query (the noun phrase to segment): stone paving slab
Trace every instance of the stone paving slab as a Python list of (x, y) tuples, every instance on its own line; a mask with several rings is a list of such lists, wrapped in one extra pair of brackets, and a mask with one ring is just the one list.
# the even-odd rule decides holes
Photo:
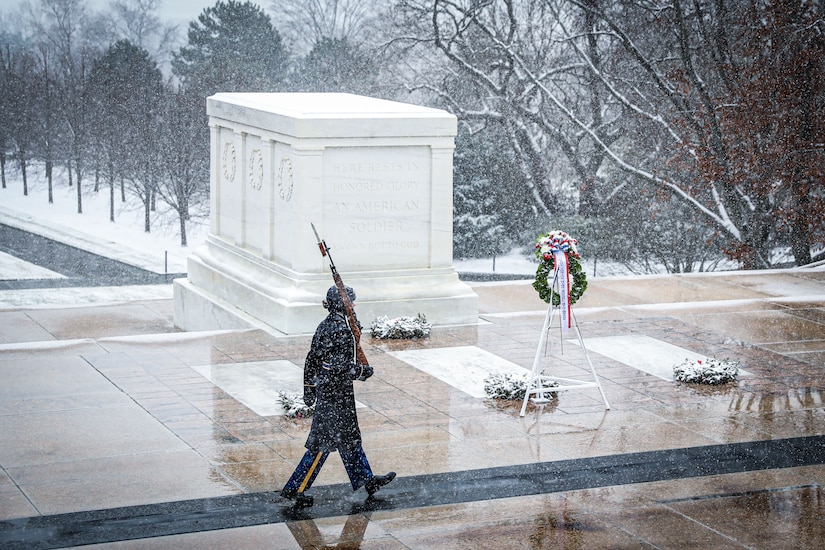
[[(703, 276), (677, 277), (675, 282), (656, 281), (658, 303), (644, 303), (633, 282), (594, 279), (576, 314), (584, 337), (642, 335), (704, 355), (732, 357), (753, 374), (731, 386), (707, 388), (671, 383), (599, 354), (592, 355), (612, 409), (606, 410), (596, 390), (565, 391), (544, 407), (529, 406), (526, 418), (518, 417), (519, 405), (477, 398), (393, 356), (394, 351), (474, 347), (525, 369), (532, 365), (546, 307), (525, 282), (473, 284), (480, 296), (481, 322), (473, 327), (437, 327), (428, 339), (416, 341), (363, 341), (377, 375), (356, 388), (365, 446), (375, 471), (397, 470), (401, 478), (648, 452), (680, 453), (684, 449), (822, 435), (825, 431), (822, 378), (825, 349), (825, 304), (822, 272), (709, 276), (709, 300), (700, 301)], [(171, 324), (171, 299), (94, 306), (1, 310), (0, 337), (0, 520), (15, 521), (39, 515), (102, 510), (122, 506), (261, 494), (279, 488), (301, 455), (310, 421), (260, 415), (196, 371), (195, 366), (286, 361), (301, 366), (311, 335), (279, 336), (255, 330), (190, 334), (177, 332)], [(275, 548), (299, 548), (301, 537), (332, 544), (360, 535), (366, 546), (396, 548), (500, 547), (508, 541), (543, 541), (539, 546), (576, 540), (588, 547), (675, 547), (684, 540), (701, 547), (760, 547), (762, 525), (776, 525), (801, 547), (821, 535), (823, 466), (814, 465), (580, 490), (397, 510), (358, 511), (350, 516), (299, 519), (284, 526), (262, 525), (120, 543), (110, 547), (169, 545), (194, 548), (230, 540), (237, 546), (254, 545), (269, 535)], [(553, 337), (545, 361), (554, 374), (581, 377), (588, 373), (584, 355), (572, 345), (559, 349)], [(333, 491), (347, 479), (339, 460), (331, 458), (316, 484), (320, 491)], [(721, 297), (724, 285), (741, 288)], [(765, 533), (763, 548), (777, 541)], [(782, 505), (794, 514), (776, 516)]]
[[(0, 542), (14, 549), (29, 536), (32, 548), (40, 548), (154, 537), (284, 522), (302, 548), (325, 546), (316, 522), (349, 514), (340, 536), (366, 535), (367, 522), (380, 526), (396, 543), (419, 538), (434, 540), (428, 546), (441, 546), (447, 532), (458, 532), (466, 545), (468, 520), (456, 523), (456, 511), (464, 504), (488, 513), (490, 501), (497, 504), (496, 510), (508, 509), (508, 503), (538, 495), (571, 494), (604, 488), (615, 491), (627, 485), (640, 487), (663, 480), (668, 483), (747, 473), (772, 479), (773, 472), (781, 472), (787, 481), (793, 468), (803, 471), (797, 479), (805, 481), (804, 469), (819, 468), (825, 461), (825, 447), (822, 436), (688, 448), (675, 453), (668, 451), (620, 454), (586, 459), (546, 462), (400, 478), (379, 497), (363, 501), (341, 498), (339, 492), (347, 490), (346, 484), (321, 487), (316, 493), (317, 504), (311, 510), (280, 507), (274, 494), (261, 492), (251, 494), (27, 518), (16, 526), (0, 523)], [(720, 542), (733, 543), (743, 538), (725, 519), (708, 512), (708, 504), (725, 511), (734, 506), (733, 518), (756, 525), (770, 509), (803, 500), (819, 501), (822, 489), (815, 484), (805, 483), (791, 486), (688, 497), (651, 500), (641, 488), (626, 497), (622, 507), (608, 506), (600, 517), (614, 517), (605, 526), (605, 534), (617, 525), (640, 542), (667, 547), (678, 546), (685, 529), (694, 522), (691, 541), (705, 544), (722, 534)], [(433, 507), (449, 510), (445, 518), (424, 525), (400, 526), (397, 520)], [(780, 530), (789, 527), (790, 535), (811, 544), (820, 531), (795, 533), (787, 518), (777, 518)], [(479, 528), (478, 534), (490, 533), (499, 547), (511, 547), (503, 541), (500, 523)], [(675, 524), (665, 534), (655, 526)], [(817, 526), (816, 517), (808, 523)], [(592, 531), (592, 520), (585, 520)], [(529, 509), (521, 512), (529, 517)]]

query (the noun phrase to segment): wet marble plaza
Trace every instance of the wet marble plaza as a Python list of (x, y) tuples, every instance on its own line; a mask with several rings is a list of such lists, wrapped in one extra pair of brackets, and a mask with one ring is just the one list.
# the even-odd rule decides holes
[[(81, 545), (114, 548), (822, 548), (825, 540), (825, 268), (772, 271), (593, 279), (573, 312), (611, 408), (594, 388), (563, 392), (519, 417), (520, 403), (496, 402), (477, 394), (478, 373), (489, 367), (529, 369), (535, 357), (546, 309), (528, 281), (472, 283), (481, 307), (478, 325), (436, 328), (427, 340), (362, 340), (376, 376), (355, 388), (365, 449), (376, 473), (395, 470), (399, 478), (371, 499), (350, 489), (340, 460), (332, 455), (312, 490), (317, 504), (309, 510), (294, 510), (276, 494), (301, 457), (309, 420), (284, 418), (274, 399), (277, 390), (296, 391), (311, 335), (281, 336), (258, 330), (182, 334), (172, 326), (172, 300), (154, 287), (95, 305), (84, 303), (82, 291), (42, 290), (37, 307), (16, 304), (13, 290), (0, 293), (0, 548), (48, 548)], [(735, 384), (718, 387), (686, 385), (672, 381), (667, 370), (689, 354), (738, 360), (745, 372)], [(556, 376), (588, 379), (587, 357), (574, 342), (553, 333), (541, 355), (545, 370)]]

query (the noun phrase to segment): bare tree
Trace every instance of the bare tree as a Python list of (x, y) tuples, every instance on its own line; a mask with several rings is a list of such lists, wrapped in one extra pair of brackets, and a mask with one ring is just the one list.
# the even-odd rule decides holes
[[(537, 203), (550, 212), (556, 199), (547, 162), (562, 153), (580, 178), (580, 188), (591, 201), (604, 204), (628, 185), (644, 185), (668, 194), (697, 214), (697, 222), (714, 227), (725, 241), (729, 254), (750, 268), (771, 266), (770, 248), (775, 242), (775, 195), (743, 178), (731, 154), (743, 139), (725, 120), (727, 111), (744, 108), (741, 95), (742, 66), (755, 62), (734, 48), (746, 35), (747, 25), (759, 21), (758, 17), (744, 23), (736, 18), (749, 4), (735, 0), (668, 1), (653, 4), (642, 0), (617, 3), (594, 0), (490, 0), (484, 3), (470, 0), (400, 0), (398, 26), (410, 30), (397, 44), (439, 54), (444, 70), (416, 73), (418, 87), (435, 93), (466, 120), (496, 121), (505, 126), (521, 161), (525, 184), (533, 191)], [(822, 19), (811, 18), (809, 26), (821, 34)]]
[(31, 31), (31, 40), (43, 44), (45, 49), (54, 53), (58, 85), (58, 93), (61, 100), (60, 110), (67, 126), (69, 169), (74, 168), (77, 193), (77, 212), (82, 214), (83, 180), (87, 166), (89, 144), (89, 108), (87, 100), (87, 77), (93, 62), (99, 55), (99, 51), (89, 39), (86, 5), (83, 0), (40, 0), (36, 7), (30, 5), (27, 18)]
[(732, 46), (739, 59), (735, 76), (731, 77), (741, 107), (724, 109), (719, 115), (728, 140), (732, 168), (738, 179), (764, 201), (768, 202), (766, 209), (777, 224), (777, 231), (788, 236), (795, 262), (800, 266), (812, 262), (812, 249), (825, 249), (825, 120), (822, 115), (825, 110), (825, 2), (774, 0), (753, 4), (742, 16), (742, 29)]
[(109, 12), (103, 16), (108, 31), (106, 39), (109, 44), (120, 40), (127, 40), (131, 43), (149, 52), (152, 57), (161, 67), (168, 66), (171, 61), (172, 52), (179, 38), (179, 29), (177, 25), (162, 23), (158, 14), (163, 0), (113, 0), (109, 6)]
[(119, 176), (128, 184), (128, 190), (142, 202), (144, 213), (144, 231), (148, 233), (151, 229), (151, 202), (160, 178), (161, 157), (158, 136), (163, 109), (162, 100), (165, 91), (160, 71), (147, 52), (123, 39), (112, 45), (94, 66), (90, 79), (90, 87), (96, 102), (96, 133), (100, 134), (109, 166), (110, 198), (112, 193), (114, 177)]
[(16, 47), (6, 44), (0, 53), (0, 64), (2, 68), (3, 87), (6, 94), (3, 99), (4, 106), (3, 110), (5, 127), (9, 141), (13, 144), (13, 150), (20, 169), (23, 182), (23, 194), (28, 196), (28, 166), (33, 157), (38, 135), (38, 107), (35, 101), (37, 62), (33, 53), (20, 46)]
[(274, 0), (270, 6), (276, 25), (285, 36), (303, 52), (307, 52), (323, 39), (343, 40), (352, 44), (363, 44), (369, 36), (368, 31), (388, 3), (381, 0), (295, 0), (288, 2)]
[(37, 49), (37, 58), (38, 64), (33, 92), (28, 100), (37, 106), (38, 119), (37, 140), (37, 155), (44, 161), (48, 192), (48, 202), (53, 204), (53, 169), (56, 162), (59, 158), (59, 152), (63, 118), (59, 103), (59, 80), (54, 67), (55, 63), (53, 50), (48, 44), (40, 43)]
[(185, 90), (179, 90), (166, 96), (159, 139), (161, 156), (160, 163), (164, 168), (158, 187), (158, 193), (161, 199), (176, 212), (178, 216), (181, 245), (188, 246), (187, 225), (192, 210), (208, 202), (209, 180), (209, 129), (202, 121), (202, 101), (199, 96), (189, 93)]
[[(754, 137), (753, 128), (733, 121), (755, 120), (758, 127), (776, 127), (783, 119), (775, 113), (801, 112), (792, 95), (775, 94), (770, 100), (783, 106), (772, 113), (753, 109), (752, 94), (765, 88), (767, 68), (776, 67), (776, 60), (747, 51), (760, 39), (753, 29), (767, 27), (786, 37), (786, 50), (813, 45), (805, 35), (816, 37), (817, 63), (808, 65), (818, 83), (823, 79), (822, 39), (825, 23), (812, 2), (803, 2), (800, 18), (780, 30), (780, 19), (770, 14), (784, 11), (781, 0), (755, 4), (733, 1), (672, 1), (654, 5), (640, 1), (600, 7), (584, 1), (572, 0), (579, 8), (592, 14), (599, 24), (600, 36), (623, 70), (601, 68), (578, 43), (574, 32), (565, 33), (568, 41), (611, 96), (621, 104), (638, 133), (629, 140), (620, 140), (614, 147), (592, 136), (592, 140), (624, 172), (651, 186), (668, 192), (711, 224), (725, 237), (727, 253), (748, 269), (771, 266), (771, 248), (777, 244), (777, 206), (793, 178), (784, 180), (776, 173), (753, 178), (754, 169), (772, 157), (792, 153), (786, 142), (772, 153), (757, 146), (749, 158), (740, 151)], [(805, 75), (804, 69), (798, 73), (799, 88), (804, 88)], [(812, 135), (802, 140), (816, 148)], [(823, 105), (821, 86), (816, 104)], [(797, 254), (798, 261), (806, 262), (805, 254)], [(789, 80), (787, 67), (782, 71), (784, 80)]]
[[(566, 208), (570, 196), (581, 188), (585, 194), (594, 195), (593, 183), (606, 154), (592, 146), (591, 136), (611, 145), (617, 138), (615, 109), (604, 102), (598, 93), (589, 91), (600, 84), (587, 77), (587, 68), (564, 41), (566, 32), (563, 22), (580, 27), (586, 24), (582, 16), (565, 2), (497, 0), (483, 3), (468, 1), (456, 2), (403, 0), (397, 5), (395, 27), (407, 30), (393, 40), (393, 45), (415, 61), (409, 65), (408, 80), (413, 83), (411, 89), (434, 93), (444, 105), (466, 122), (477, 127), (496, 126), (503, 130), (517, 159), (523, 182), (534, 199), (534, 204), (547, 216)], [(557, 158), (565, 157), (579, 181), (560, 181)]]

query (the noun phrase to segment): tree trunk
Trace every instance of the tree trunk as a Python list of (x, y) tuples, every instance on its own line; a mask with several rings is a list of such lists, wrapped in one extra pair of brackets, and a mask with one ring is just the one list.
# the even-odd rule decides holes
[(6, 156), (4, 153), (0, 155), (0, 179), (2, 179), (2, 189), (7, 189), (6, 176)]
[(151, 197), (148, 191), (144, 197), (144, 230), (146, 233), (150, 233), (150, 223), (151, 219), (150, 215), (151, 201)]
[[(759, 214), (755, 213), (748, 217), (744, 224), (744, 228), (742, 232), (742, 242), (747, 252), (740, 259), (743, 263), (743, 268), (747, 270), (770, 268), (770, 262), (768, 246), (768, 238), (771, 228), (769, 224), (759, 218)], [(765, 212), (765, 206), (758, 203), (765, 199), (760, 199), (757, 203), (756, 212)]]
[(186, 247), (188, 243), (187, 244), (186, 221), (186, 214), (184, 210), (180, 210), (179, 213), (180, 232), (181, 240), (181, 246)]
[(27, 172), (26, 167), (27, 169), (27, 162), (21, 154), (20, 165), (23, 182), (23, 192), (24, 196), (28, 196), (28, 191)]
[(78, 178), (76, 187), (77, 193), (77, 212), (78, 214), (82, 214), (82, 199), (81, 186), (81, 182)]
[[(810, 246), (810, 220), (806, 213), (810, 211), (809, 200), (809, 196), (806, 185), (804, 185), (797, 179), (794, 183), (792, 192), (794, 196), (795, 209), (795, 214), (792, 219), (790, 236), (792, 253), (797, 266), (807, 265), (812, 262), (812, 258)], [(798, 168), (797, 173), (801, 171)]]
[(110, 221), (115, 223), (115, 211), (114, 207), (115, 203), (115, 189), (114, 178), (110, 176), (109, 181), (109, 185), (110, 195), (109, 199)]
[(47, 182), (48, 194), (48, 203), (53, 205), (53, 179), (52, 175), (53, 173), (53, 169), (52, 162), (48, 159), (45, 163), (45, 169)]
[[(74, 165), (75, 173), (75, 177), (77, 180), (77, 213), (82, 215), (83, 211), (83, 196), (80, 190), (82, 186), (81, 184), (80, 161), (75, 161)], [(71, 169), (68, 171), (71, 172)]]
[[(809, 189), (808, 179), (803, 173), (803, 164), (807, 159), (803, 157), (797, 160), (794, 170), (794, 178), (791, 189), (794, 200), (794, 214), (791, 225), (791, 246), (795, 261), (797, 266), (806, 265), (812, 262), (810, 247), (810, 219), (809, 214), (811, 210)], [(814, 123), (815, 102), (813, 76), (816, 70), (809, 62), (805, 67), (801, 89), (801, 103), (799, 111), (799, 140), (803, 147), (810, 146), (812, 150), (816, 148), (813, 129)]]
[(796, 218), (792, 226), (791, 241), (792, 252), (797, 266), (801, 266), (809, 264), (813, 261), (810, 248), (807, 237), (808, 229), (808, 225), (806, 220), (801, 216)]

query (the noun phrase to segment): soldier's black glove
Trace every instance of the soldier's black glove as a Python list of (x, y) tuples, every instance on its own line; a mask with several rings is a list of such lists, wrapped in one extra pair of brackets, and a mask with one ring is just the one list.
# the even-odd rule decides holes
[(349, 370), (349, 376), (351, 380), (355, 380), (364, 381), (373, 375), (373, 368), (368, 365), (355, 364), (357, 365)]
[(312, 407), (315, 403), (316, 399), (316, 390), (315, 386), (304, 386), (303, 401), (308, 407)]
[(357, 380), (364, 381), (371, 377), (374, 373), (374, 368), (369, 365), (359, 365), (360, 368), (361, 366), (362, 372)]

